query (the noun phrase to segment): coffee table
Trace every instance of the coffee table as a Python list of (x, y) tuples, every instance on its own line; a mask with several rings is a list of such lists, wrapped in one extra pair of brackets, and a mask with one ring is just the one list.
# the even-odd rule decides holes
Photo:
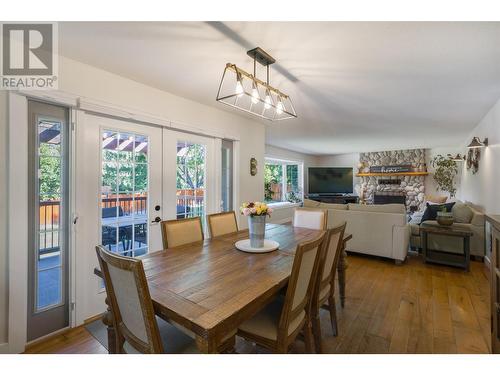
[[(460, 267), (468, 271), (470, 266), (470, 238), (473, 234), (473, 232), (465, 229), (460, 228), (460, 229), (453, 225), (449, 226), (432, 226), (430, 225), (426, 226), (424, 222), (420, 227), (420, 231), (422, 240), (422, 246), (425, 264), (429, 262), (451, 266)], [(429, 235), (451, 236), (463, 238), (463, 253), (457, 253), (440, 250), (430, 249), (428, 245), (428, 241)]]

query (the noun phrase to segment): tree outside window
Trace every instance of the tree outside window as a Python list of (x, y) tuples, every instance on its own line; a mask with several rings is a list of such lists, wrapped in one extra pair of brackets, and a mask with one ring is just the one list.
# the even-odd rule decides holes
[(302, 164), (297, 162), (266, 159), (264, 174), (265, 190), (265, 201), (270, 203), (279, 202), (286, 202), (297, 203), (302, 201), (302, 194), (301, 190), (302, 186)]

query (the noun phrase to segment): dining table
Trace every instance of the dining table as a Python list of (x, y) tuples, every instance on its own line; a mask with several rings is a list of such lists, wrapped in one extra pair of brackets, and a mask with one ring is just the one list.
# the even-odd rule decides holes
[[(216, 353), (225, 348), (224, 344), (241, 323), (250, 318), (280, 293), (287, 283), (290, 276), (296, 248), (299, 243), (317, 238), (324, 231), (292, 226), (292, 224), (266, 224), (265, 238), (279, 242), (278, 250), (266, 253), (248, 253), (236, 249), (235, 242), (249, 237), (248, 229), (213, 238), (207, 239), (160, 251), (152, 252), (140, 258), (143, 264), (153, 305), (156, 315), (179, 326), (193, 334), (200, 353)], [(345, 256), (345, 244), (353, 236), (345, 233), (338, 268), (339, 292), (342, 307), (345, 299), (345, 271), (347, 267)], [(108, 308), (102, 319), (107, 327), (109, 353), (119, 353), (109, 302), (106, 298)], [(97, 268), (93, 271), (97, 276), (102, 277), (101, 270)], [(234, 345), (234, 334), (229, 340), (229, 346)]]

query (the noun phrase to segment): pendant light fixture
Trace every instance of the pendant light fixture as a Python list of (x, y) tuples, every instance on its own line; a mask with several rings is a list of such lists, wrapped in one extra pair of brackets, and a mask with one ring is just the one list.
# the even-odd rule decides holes
[[(269, 66), (276, 62), (273, 58), (258, 46), (257, 48), (247, 51), (247, 55), (253, 58), (254, 68), (253, 75), (248, 73), (235, 65), (230, 63), (226, 64), (217, 95), (217, 101), (230, 106), (266, 119), (272, 121), (288, 119), (297, 117), (295, 110), (290, 97), (269, 84)], [(256, 73), (256, 62), (266, 67), (267, 77), (265, 82), (257, 78)]]

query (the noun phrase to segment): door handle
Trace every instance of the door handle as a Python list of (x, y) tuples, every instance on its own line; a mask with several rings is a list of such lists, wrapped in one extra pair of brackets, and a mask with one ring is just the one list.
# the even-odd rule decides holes
[(157, 223), (161, 222), (161, 218), (158, 216), (156, 217), (155, 218), (152, 222), (153, 223)]

